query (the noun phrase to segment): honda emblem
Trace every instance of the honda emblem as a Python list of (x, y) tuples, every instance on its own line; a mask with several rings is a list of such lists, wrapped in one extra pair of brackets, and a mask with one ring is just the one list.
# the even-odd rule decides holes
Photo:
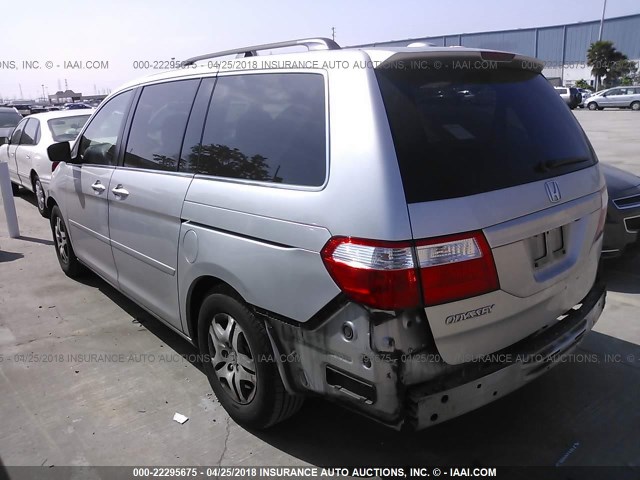
[(549, 199), (552, 203), (556, 203), (561, 199), (561, 195), (559, 187), (556, 181), (549, 181), (545, 183), (545, 188)]

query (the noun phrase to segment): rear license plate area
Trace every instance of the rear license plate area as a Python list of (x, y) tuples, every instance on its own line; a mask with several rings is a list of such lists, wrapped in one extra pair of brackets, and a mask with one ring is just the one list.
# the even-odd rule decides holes
[(541, 268), (561, 258), (566, 254), (565, 243), (565, 238), (564, 225), (538, 234), (530, 238), (530, 245), (532, 253), (532, 259), (534, 268)]

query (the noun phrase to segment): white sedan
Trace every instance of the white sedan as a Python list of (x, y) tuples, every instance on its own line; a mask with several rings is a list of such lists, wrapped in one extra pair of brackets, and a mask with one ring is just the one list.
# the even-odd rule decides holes
[(47, 153), (47, 147), (54, 143), (68, 141), (73, 143), (84, 125), (94, 110), (84, 110), (55, 111), (31, 115), (25, 118), (16, 126), (7, 144), (0, 146), (0, 161), (8, 163), (11, 181), (14, 195), (18, 193), (21, 186), (35, 193), (39, 212), (43, 217), (48, 217), (49, 213), (46, 205), (46, 201), (51, 174), (58, 164), (50, 162)]

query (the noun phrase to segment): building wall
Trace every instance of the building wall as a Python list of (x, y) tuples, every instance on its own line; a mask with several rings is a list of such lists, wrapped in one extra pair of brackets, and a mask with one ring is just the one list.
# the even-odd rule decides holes
[[(371, 45), (405, 46), (414, 42), (425, 42), (440, 46), (452, 46), (461, 45), (467, 47), (510, 51), (538, 58), (545, 62), (544, 74), (549, 78), (556, 77), (566, 84), (571, 84), (580, 79), (592, 80), (590, 68), (586, 64), (586, 53), (591, 43), (598, 40), (600, 20), (588, 22), (526, 29), (459, 34), (435, 37), (427, 37), (376, 43)], [(616, 48), (636, 62), (640, 62), (640, 14), (628, 16), (605, 19), (603, 27), (603, 40), (613, 41)]]

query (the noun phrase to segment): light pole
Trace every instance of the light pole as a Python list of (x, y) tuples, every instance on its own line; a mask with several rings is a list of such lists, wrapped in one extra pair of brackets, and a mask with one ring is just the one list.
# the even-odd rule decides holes
[(600, 41), (602, 40), (603, 28), (604, 21), (605, 17), (605, 15), (607, 0), (604, 0), (603, 5), (602, 13), (599, 30), (599, 35), (598, 40)]
[(42, 92), (43, 104), (46, 100), (45, 93), (45, 89), (44, 84), (41, 85), (42, 88)]

